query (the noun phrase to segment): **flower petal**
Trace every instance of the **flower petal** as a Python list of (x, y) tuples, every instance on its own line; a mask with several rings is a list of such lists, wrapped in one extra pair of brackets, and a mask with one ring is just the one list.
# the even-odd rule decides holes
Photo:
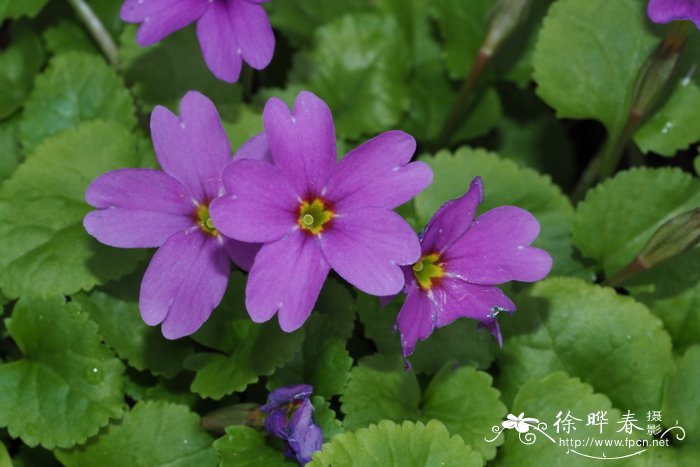
[(407, 297), (397, 317), (396, 325), (400, 332), (404, 358), (412, 354), (416, 344), (420, 340), (425, 340), (431, 335), (435, 328), (435, 323), (437, 312), (437, 308), (431, 301), (427, 294), (413, 284), (408, 289)]
[(311, 312), (330, 269), (315, 238), (297, 231), (276, 242), (264, 245), (258, 254), (249, 275), (246, 291), (246, 305), (253, 322), (267, 322), (277, 311), (280, 327), (286, 332), (291, 332), (301, 327)]
[(675, 20), (692, 20), (700, 29), (700, 3), (696, 0), (649, 0), (647, 12), (651, 20), (656, 23), (666, 23)]
[(244, 0), (228, 0), (229, 16), (244, 60), (252, 67), (259, 70), (264, 68), (272, 61), (275, 45), (275, 38), (266, 12), (263, 6)]
[(251, 268), (255, 258), (262, 245), (258, 243), (253, 243), (241, 242), (233, 239), (225, 238), (223, 245), (227, 254), (237, 267), (244, 271), (249, 271)]
[(139, 305), (143, 319), (148, 325), (155, 325), (162, 322), (162, 334), (169, 339), (174, 339), (194, 333), (208, 318), (215, 307), (219, 305), (226, 289), (231, 265), (223, 249), (216, 239), (201, 232), (186, 233), (178, 232), (169, 239), (154, 255), (145, 273), (141, 286)]
[(458, 239), (470, 228), (478, 207), (483, 200), (483, 183), (481, 177), (476, 177), (472, 182), (467, 192), (459, 198), (449, 201), (442, 206), (432, 218), (424, 230), (422, 241), (422, 250), (426, 253), (438, 252), (442, 253), (454, 242)]
[(273, 164), (273, 161), (265, 132), (261, 132), (250, 139), (241, 146), (235, 153), (232, 160), (250, 159), (262, 160)]
[(190, 228), (193, 224), (194, 206), (184, 187), (174, 179), (161, 171), (146, 169), (121, 169), (101, 175), (92, 182), (86, 192), (86, 200), (90, 205), (101, 209), (88, 213), (84, 220), (84, 225), (88, 233), (103, 243), (111, 246), (127, 248), (144, 248), (161, 246), (176, 231)]
[(549, 272), (552, 266), (552, 258), (546, 251), (528, 246), (537, 237), (540, 228), (537, 219), (527, 211), (513, 206), (504, 206), (488, 211), (474, 221), (469, 231), (451, 246), (445, 254), (445, 258), (449, 272), (457, 275), (464, 280), (478, 284), (499, 284), (513, 280), (531, 282), (544, 278)]
[(276, 166), (262, 161), (245, 159), (233, 162), (225, 169), (223, 177), (226, 194), (211, 203), (210, 214), (215, 227), (228, 237), (247, 242), (265, 242), (276, 241), (298, 227), (297, 221), (299, 201), (284, 173)]
[(313, 386), (306, 384), (298, 384), (281, 387), (274, 390), (269, 393), (266, 404), (260, 407), (261, 412), (268, 412), (277, 407), (296, 400), (307, 399), (313, 394)]
[(221, 185), (221, 175), (224, 167), (231, 159), (230, 143), (222, 125), (217, 111), (213, 103), (205, 96), (195, 91), (190, 91), (182, 99), (179, 118), (165, 107), (157, 106), (151, 116), (151, 135), (158, 160), (164, 171), (182, 183), (199, 202), (209, 201), (218, 196)]
[(228, 11), (227, 2), (215, 1), (210, 3), (209, 7), (197, 23), (197, 35), (206, 64), (217, 78), (230, 83), (236, 82), (239, 77), (242, 65), (242, 61), (240, 44), (236, 36)]
[(459, 318), (471, 318), (486, 323), (491, 323), (500, 309), (512, 312), (516, 309), (511, 300), (497, 287), (472, 284), (460, 280), (447, 278), (440, 282), (439, 286), (432, 289), (439, 309), (436, 323), (437, 327), (442, 327), (450, 324)]
[(131, 23), (142, 23), (137, 33), (137, 41), (140, 46), (147, 46), (154, 44), (173, 32), (184, 27), (197, 20), (207, 10), (208, 0), (126, 0), (121, 7), (120, 14), (122, 20)]
[(390, 131), (377, 136), (351, 151), (334, 167), (327, 184), (329, 197), (339, 208), (382, 207), (392, 209), (408, 201), (429, 185), (432, 180), (432, 171), (428, 165), (421, 162), (409, 163), (417, 147), (413, 137), (401, 131)]
[(323, 443), (323, 435), (321, 429), (314, 422), (312, 418), (313, 410), (313, 406), (310, 400), (305, 399), (300, 405), (292, 417), (289, 423), (289, 434), (287, 441), (289, 447), (295, 454), (296, 459), (301, 465), (305, 465), (311, 461), (312, 454), (320, 449)]
[(379, 208), (367, 208), (343, 213), (332, 219), (330, 227), (321, 234), (321, 245), (326, 258), (334, 270), (346, 280), (368, 294), (383, 296), (396, 294), (403, 289), (405, 282), (404, 274), (400, 266), (415, 263), (420, 257), (420, 246), (418, 237), (404, 219), (394, 212)]
[(320, 195), (337, 158), (334, 126), (330, 109), (322, 100), (310, 92), (302, 91), (296, 98), (293, 112), (291, 112), (284, 102), (277, 98), (272, 98), (266, 103), (263, 114), (263, 121), (271, 153), (276, 165), (285, 172), (303, 198)]

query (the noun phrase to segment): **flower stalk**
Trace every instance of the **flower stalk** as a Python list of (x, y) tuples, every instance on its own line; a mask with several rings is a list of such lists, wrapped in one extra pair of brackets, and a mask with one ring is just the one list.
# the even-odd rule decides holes
[(608, 279), (605, 283), (610, 286), (617, 286), (623, 283), (638, 273), (652, 268), (666, 261), (671, 258), (690, 250), (700, 242), (700, 207), (686, 212), (670, 220), (657, 229), (640, 253), (623, 269)]
[(586, 169), (572, 195), (573, 201), (580, 201), (590, 187), (598, 181), (610, 177), (618, 166), (624, 150), (640, 123), (659, 100), (676, 68), (686, 41), (689, 23), (682, 21), (676, 21), (670, 26), (662, 42), (647, 60), (638, 77), (630, 111), (624, 127), (618, 132), (610, 132), (614, 136), (608, 140)]
[(482, 73), (502, 44), (513, 32), (521, 21), (526, 15), (531, 0), (499, 0), (494, 9), (484, 40), (479, 49), (473, 66), (464, 79), (456, 99), (441, 131), (438, 140), (441, 147), (448, 145), (470, 100), (471, 93)]
[(68, 2), (73, 8), (78, 16), (84, 24), (99, 46), (105, 56), (109, 62), (115, 69), (119, 67), (118, 48), (104, 25), (91, 8), (84, 0), (68, 0)]

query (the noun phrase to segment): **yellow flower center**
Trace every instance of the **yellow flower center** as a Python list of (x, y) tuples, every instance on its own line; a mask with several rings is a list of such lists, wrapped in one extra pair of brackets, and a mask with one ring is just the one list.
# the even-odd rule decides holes
[(432, 253), (421, 257), (412, 267), (413, 273), (420, 286), (424, 290), (430, 290), (439, 280), (445, 276), (443, 264), (440, 260), (440, 255), (437, 253)]
[(299, 212), (298, 223), (302, 230), (314, 235), (317, 235), (323, 231), (325, 226), (330, 222), (335, 215), (330, 209), (327, 209), (325, 204), (321, 199), (317, 198), (312, 201), (303, 201), (299, 207)]
[(214, 225), (209, 213), (208, 205), (200, 204), (196, 210), (196, 217), (197, 223), (199, 227), (203, 232), (207, 234), (215, 237), (219, 236), (219, 232)]

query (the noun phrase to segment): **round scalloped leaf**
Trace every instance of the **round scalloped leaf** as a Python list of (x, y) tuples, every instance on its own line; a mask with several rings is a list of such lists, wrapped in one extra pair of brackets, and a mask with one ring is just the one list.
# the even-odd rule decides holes
[(351, 379), (346, 391), (341, 398), (342, 410), (346, 415), (343, 424), (345, 429), (353, 429), (386, 419), (398, 422), (405, 420), (420, 420), (425, 422), (436, 419), (443, 423), (451, 434), (460, 435), (465, 442), (487, 460), (494, 458), (499, 443), (491, 444), (484, 442), (483, 438), (493, 424), (498, 423), (506, 413), (506, 407), (499, 401), (499, 392), (492, 387), (492, 378), (487, 374), (470, 367), (455, 367), (454, 363), (449, 362), (434, 376), (422, 397), (415, 373), (404, 371), (399, 358), (378, 355), (364, 359), (351, 373)]
[(9, 47), (0, 51), (0, 119), (5, 118), (21, 107), (32, 88), (35, 76), (43, 66), (46, 56), (43, 45), (39, 37), (31, 28), (15, 23), (10, 29), (12, 40)]
[(659, 406), (665, 376), (672, 366), (671, 341), (660, 321), (641, 304), (628, 297), (617, 295), (613, 289), (600, 287), (572, 278), (554, 278), (537, 283), (518, 298), (518, 311), (509, 319), (502, 322), (505, 340), (500, 359), (501, 374), (498, 387), (502, 390), (506, 400), (511, 400), (520, 387), (529, 380), (557, 371), (565, 371), (573, 377), (578, 377), (609, 397), (617, 407), (634, 410), (647, 411)]
[(663, 423), (666, 427), (671, 427), (677, 424), (684, 428), (687, 436), (686, 442), (695, 443), (700, 439), (700, 393), (698, 389), (700, 385), (700, 346), (693, 346), (688, 349), (684, 355), (678, 362), (674, 370), (670, 373), (666, 382), (662, 409)]
[(700, 344), (700, 267), (700, 248), (697, 248), (668, 260), (649, 270), (639, 273), (624, 284), (626, 288), (635, 299), (645, 304), (663, 323), (673, 340), (674, 350), (677, 352), (690, 345)]
[(130, 366), (138, 370), (148, 369), (155, 375), (173, 377), (183, 369), (182, 363), (194, 350), (187, 340), (166, 340), (158, 328), (146, 325), (141, 317), (138, 306), (137, 284), (125, 284), (119, 281), (119, 295), (96, 291), (88, 295), (81, 294), (74, 298), (98, 325), (105, 342), (112, 347), (120, 358), (127, 360)]
[(404, 371), (400, 358), (396, 356), (374, 355), (361, 360), (359, 364), (351, 370), (350, 380), (340, 400), (342, 405), (341, 409), (345, 416), (343, 423), (346, 430), (352, 430), (386, 419), (393, 420), (398, 422), (417, 419), (417, 411), (421, 398), (421, 393), (415, 373)]
[(131, 271), (144, 256), (144, 251), (116, 249), (100, 244), (86, 233), (82, 224), (83, 217), (92, 209), (84, 201), (85, 190), (93, 179), (105, 172), (123, 167), (138, 167), (143, 161), (138, 152), (139, 139), (121, 125), (113, 122), (91, 122), (46, 140), (0, 187), (0, 250), (4, 252), (0, 257), (0, 288), (7, 298), (16, 298), (24, 294), (49, 295), (62, 294), (69, 295), (119, 277)]
[(582, 254), (595, 260), (608, 276), (622, 269), (639, 253), (651, 236), (662, 224), (684, 212), (700, 206), (700, 181), (679, 169), (673, 168), (638, 168), (622, 172), (600, 184), (588, 192), (583, 202), (578, 205), (574, 218), (573, 241)]
[(513, 205), (526, 209), (536, 216), (541, 226), (541, 231), (534, 244), (548, 251), (554, 258), (553, 274), (591, 276), (582, 270), (582, 266), (573, 258), (573, 249), (570, 244), (571, 228), (573, 209), (569, 200), (549, 178), (527, 168), (522, 168), (512, 161), (503, 159), (494, 154), (481, 149), (463, 147), (452, 154), (447, 151), (440, 151), (433, 157), (423, 156), (419, 159), (432, 167), (434, 175), (433, 183), (416, 197), (416, 210), (423, 223), (427, 223), (441, 205), (464, 194), (473, 178), (480, 175), (484, 180), (485, 196), (480, 208), (479, 213), (503, 205)]
[(317, 28), (340, 16), (350, 13), (365, 11), (371, 7), (371, 0), (345, 0), (341, 2), (337, 0), (296, 0), (292, 2), (275, 2), (270, 4), (270, 20), (274, 28), (284, 33), (286, 38), (290, 39), (295, 44), (311, 42)]
[(262, 324), (252, 322), (245, 310), (244, 299), (245, 280), (241, 272), (233, 272), (228, 289), (223, 301), (205, 324), (193, 337), (197, 342), (219, 351), (194, 354), (185, 361), (185, 368), (196, 371), (196, 375), (191, 385), (191, 390), (203, 397), (219, 399), (228, 394), (242, 391), (250, 384), (257, 382), (260, 376), (269, 376), (278, 368), (291, 359), (298, 350), (304, 337), (304, 329), (289, 333), (283, 332), (275, 319)]
[(373, 135), (396, 126), (408, 104), (409, 90), (405, 79), (410, 62), (407, 50), (393, 18), (373, 15), (354, 14), (344, 16), (319, 28), (316, 34), (316, 46), (310, 55), (310, 74), (307, 81), (310, 90), (318, 94), (332, 109), (338, 137), (354, 139), (366, 134)]
[[(616, 431), (622, 427), (619, 423), (621, 416), (620, 410), (613, 408), (609, 399), (604, 395), (595, 393), (590, 385), (582, 383), (578, 378), (572, 378), (562, 372), (557, 372), (540, 379), (534, 379), (523, 386), (514, 401), (512, 413), (516, 415), (524, 412), (525, 417), (537, 419), (548, 426), (541, 429), (554, 439), (554, 443), (536, 429), (530, 429), (529, 435), (536, 437), (531, 445), (524, 444), (518, 434), (515, 430), (509, 430), (499, 436), (505, 437), (505, 443), (500, 449), (495, 465), (512, 467), (536, 467), (554, 465), (566, 465), (572, 467), (588, 467), (595, 461), (569, 451), (574, 450), (586, 455), (611, 457), (628, 455), (641, 449), (629, 449), (624, 446), (620, 447), (579, 447), (560, 445), (559, 439), (564, 441), (577, 440), (585, 443), (589, 438), (624, 442), (625, 438), (634, 439), (646, 434), (642, 431), (634, 430), (632, 434)], [(588, 424), (588, 413), (606, 412), (607, 425), (600, 426)], [(563, 412), (560, 419), (565, 419), (568, 413), (579, 420), (570, 419), (573, 424), (568, 434), (564, 430), (564, 425), (560, 424), (558, 433), (555, 424), (559, 411)], [(635, 425), (646, 429), (646, 411), (637, 413)], [(620, 460), (610, 462), (614, 465), (620, 465)]]
[(48, 0), (24, 0), (20, 1), (14, 0), (0, 0), (0, 23), (8, 19), (17, 19), (23, 16), (35, 17), (48, 2)]
[(21, 437), (24, 443), (30, 446), (41, 444), (44, 448), (71, 447), (93, 435), (112, 418), (120, 417), (123, 410), (123, 365), (102, 342), (97, 327), (75, 302), (66, 303), (63, 298), (39, 299), (24, 297), (16, 305), (11, 318), (5, 321), (9, 333), (26, 358), (0, 365), (0, 425), (7, 426), (12, 437)]
[(562, 118), (595, 119), (603, 122), (611, 134), (619, 134), (627, 120), (637, 76), (649, 54), (660, 40), (650, 31), (649, 22), (642, 3), (638, 0), (559, 0), (550, 7), (541, 29), (533, 56), (534, 78), (538, 85), (537, 93), (543, 100), (556, 109), (558, 116)]
[(400, 425), (386, 420), (353, 433), (338, 434), (330, 443), (324, 444), (322, 450), (314, 454), (308, 467), (322, 467), (326, 466), (341, 467), (349, 466), (420, 467), (437, 465), (445, 467), (478, 467), (483, 464), (479, 455), (471, 450), (457, 435), (451, 437), (444, 425), (434, 419), (425, 425), (420, 422), (415, 423), (407, 421)]
[(121, 79), (112, 68), (107, 65), (101, 57), (91, 54), (74, 52), (54, 57), (46, 71), (37, 77), (33, 91), (26, 102), (22, 120), (20, 126), (22, 143), (26, 151), (31, 152), (42, 140), (65, 129), (78, 127), (81, 123), (94, 120), (110, 120), (121, 123), (128, 128), (134, 127), (136, 123), (134, 106), (129, 93)]
[(123, 418), (119, 424), (110, 425), (107, 430), (84, 445), (71, 450), (58, 450), (54, 453), (65, 467), (114, 467), (129, 466), (138, 467), (171, 466), (183, 467), (187, 466), (210, 467), (217, 466), (217, 456), (212, 446), (212, 437), (203, 431), (199, 425), (199, 417), (185, 406), (162, 402), (138, 402)]
[(220, 457), (220, 467), (289, 467), (297, 465), (297, 463), (286, 459), (281, 450), (267, 443), (271, 440), (261, 431), (245, 426), (233, 426), (226, 429), (226, 434), (215, 441), (213, 445)]

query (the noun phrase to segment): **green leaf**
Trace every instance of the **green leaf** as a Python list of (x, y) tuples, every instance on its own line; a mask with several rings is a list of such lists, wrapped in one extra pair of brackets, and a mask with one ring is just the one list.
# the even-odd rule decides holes
[(212, 438), (199, 427), (199, 417), (184, 406), (161, 402), (138, 402), (119, 424), (110, 425), (107, 430), (84, 445), (69, 451), (59, 450), (54, 453), (66, 467), (88, 467), (92, 466), (111, 467), (129, 466), (140, 467), (170, 466), (175, 467), (198, 466), (217, 466), (216, 452), (211, 448)]
[(586, 256), (595, 260), (608, 277), (623, 268), (636, 256), (659, 226), (674, 217), (700, 205), (700, 181), (676, 168), (662, 168), (658, 169), (638, 168), (619, 173), (612, 179), (607, 180), (588, 192), (584, 201), (578, 205), (574, 219), (573, 236), (574, 245)]
[(486, 33), (489, 18), (494, 2), (490, 0), (472, 0), (467, 2), (459, 0), (439, 0), (435, 2), (434, 14), (439, 26), (444, 42), (445, 58), (450, 77), (457, 79), (463, 78), (471, 70), (478, 51)]
[(107, 171), (123, 167), (138, 167), (141, 163), (141, 155), (137, 153), (139, 139), (118, 123), (92, 122), (50, 138), (29, 157), (0, 188), (0, 248), (4, 253), (0, 259), (0, 288), (8, 298), (16, 298), (23, 294), (72, 294), (119, 277), (133, 270), (143, 253), (137, 250), (125, 251), (101, 245), (86, 233), (82, 225), (82, 218), (91, 209), (84, 201), (84, 191), (94, 178)]
[(329, 440), (337, 434), (344, 432), (342, 422), (338, 420), (336, 412), (330, 408), (330, 403), (320, 396), (312, 396), (311, 399), (314, 407), (313, 420), (322, 430), (325, 440)]
[(667, 427), (671, 427), (677, 424), (684, 428), (687, 436), (686, 442), (695, 443), (700, 439), (700, 394), (697, 389), (700, 385), (700, 346), (694, 346), (689, 348), (678, 362), (675, 369), (671, 371), (666, 382), (664, 393), (662, 409), (663, 424)]
[(120, 292), (119, 294), (96, 291), (88, 295), (81, 294), (74, 298), (98, 325), (105, 342), (114, 349), (119, 357), (128, 361), (129, 365), (138, 370), (148, 369), (155, 375), (162, 375), (166, 377), (173, 377), (183, 369), (182, 363), (194, 350), (185, 340), (173, 341), (165, 339), (158, 328), (146, 325), (141, 318), (138, 305), (138, 283), (134, 284), (119, 283), (119, 287), (112, 287)]
[(282, 32), (294, 44), (312, 43), (314, 33), (318, 27), (348, 13), (355, 13), (368, 10), (371, 5), (370, 0), (345, 0), (341, 2), (334, 0), (299, 0), (291, 2), (275, 2), (270, 4), (270, 20), (274, 28)]
[(229, 119), (235, 114), (240, 102), (240, 86), (233, 86), (215, 78), (204, 62), (199, 44), (192, 27), (174, 33), (154, 46), (146, 48), (140, 47), (135, 41), (136, 25), (129, 25), (124, 30), (121, 36), (120, 58), (126, 80), (133, 83), (132, 89), (143, 112), (148, 113), (157, 105), (162, 105), (174, 110), (178, 108), (179, 103), (185, 93), (191, 90), (199, 90), (214, 101), (220, 114)]
[(12, 461), (8, 452), (6, 448), (3, 443), (0, 442), (0, 467), (12, 467)]
[(352, 430), (386, 419), (398, 422), (417, 419), (417, 411), (421, 398), (421, 392), (415, 374), (403, 370), (400, 358), (393, 356), (375, 355), (361, 360), (359, 365), (353, 368), (351, 372), (351, 377), (344, 393), (341, 397), (342, 411), (345, 415), (343, 423), (346, 430)]
[(499, 357), (501, 370), (499, 387), (503, 392), (505, 401), (512, 400), (519, 387), (529, 380), (557, 371), (566, 371), (571, 377), (578, 377), (609, 397), (616, 406), (632, 410), (646, 411), (659, 405), (664, 379), (672, 364), (671, 342), (660, 321), (642, 305), (627, 297), (617, 295), (613, 289), (597, 286), (572, 278), (555, 278), (539, 282), (518, 298), (518, 311), (509, 319), (502, 322), (505, 339), (502, 351)]
[(451, 434), (458, 434), (470, 447), (478, 452), (486, 459), (492, 459), (496, 453), (496, 445), (484, 443), (483, 435), (506, 414), (506, 409), (499, 399), (499, 393), (491, 386), (492, 378), (487, 374), (469, 367), (455, 368), (453, 362), (448, 362), (434, 377), (422, 397), (415, 373), (404, 371), (399, 357), (373, 356), (364, 359), (352, 370), (350, 383), (341, 398), (342, 410), (346, 415), (343, 424), (345, 429), (350, 430), (386, 419), (398, 422), (405, 420), (415, 420), (428, 421), (435, 418), (447, 427)]
[[(645, 433), (636, 431), (632, 434), (618, 432), (621, 415), (620, 411), (613, 408), (609, 399), (603, 395), (595, 393), (590, 385), (582, 383), (578, 378), (572, 378), (562, 372), (557, 372), (540, 379), (533, 379), (521, 388), (513, 404), (512, 414), (524, 413), (526, 417), (535, 418), (548, 425), (541, 429), (556, 441), (555, 443), (533, 428), (529, 432), (536, 437), (532, 444), (523, 444), (515, 430), (508, 430), (505, 443), (500, 449), (495, 466), (536, 467), (544, 465), (593, 466), (591, 459), (570, 452), (573, 446), (568, 447), (559, 441), (579, 440), (583, 443), (590, 439), (620, 441), (624, 442), (625, 438), (634, 439)], [(573, 449), (583, 454), (600, 457), (612, 457), (628, 455), (641, 449), (628, 449), (624, 444), (619, 448), (613, 445), (604, 447), (584, 446)], [(554, 424), (560, 411), (562, 420), (569, 412), (580, 421), (573, 420), (573, 427), (568, 434), (561, 428), (559, 434)], [(587, 425), (588, 414), (605, 411), (608, 424), (602, 427), (594, 425)], [(645, 427), (642, 423), (642, 412), (636, 413), (638, 422), (634, 425)], [(622, 461), (610, 461), (618, 466)]]
[(48, 0), (24, 0), (20, 1), (14, 0), (0, 0), (0, 23), (7, 19), (17, 19), (23, 16), (35, 17), (41, 9), (45, 6)]
[[(420, 344), (409, 359), (414, 372), (433, 374), (439, 370), (447, 360), (455, 360), (461, 365), (468, 365), (483, 369), (488, 368), (494, 359), (497, 343), (491, 334), (485, 330), (477, 329), (477, 325), (474, 321), (463, 319), (435, 331), (430, 339)], [(401, 356), (401, 346), (399, 336), (392, 329), (404, 299), (398, 297), (383, 308), (375, 297), (359, 293), (357, 304), (358, 313), (363, 326), (366, 337), (374, 341), (380, 353)]]
[(46, 448), (74, 446), (93, 435), (112, 418), (120, 417), (123, 409), (123, 364), (102, 344), (98, 329), (76, 303), (65, 303), (64, 298), (39, 299), (23, 297), (16, 305), (11, 318), (6, 320), (8, 331), (26, 358), (0, 365), (0, 425), (7, 426), (12, 437), (21, 437), (24, 443), (30, 446), (41, 445)]
[(614, 140), (621, 132), (627, 121), (637, 76), (648, 56), (659, 41), (651, 30), (646, 12), (639, 0), (560, 0), (553, 4), (546, 17), (538, 39), (533, 59), (534, 73), (538, 95), (556, 110), (559, 118), (594, 119), (601, 121), (608, 130), (610, 140)]
[(190, 392), (189, 387), (191, 379), (188, 375), (181, 374), (172, 379), (154, 378), (147, 374), (131, 371), (126, 374), (128, 376), (125, 387), (125, 391), (126, 395), (135, 401), (163, 401), (182, 405), (191, 406), (200, 401), (197, 395)]
[(253, 109), (247, 105), (241, 105), (238, 113), (236, 117), (233, 121), (223, 121), (223, 125), (226, 131), (234, 151), (238, 149), (252, 137), (263, 131), (262, 112)]
[(275, 319), (263, 324), (253, 323), (245, 310), (244, 299), (244, 279), (242, 273), (236, 272), (231, 275), (230, 285), (222, 303), (205, 324), (193, 337), (197, 342), (224, 353), (198, 353), (185, 360), (185, 367), (197, 372), (190, 389), (201, 396), (219, 400), (225, 395), (244, 390), (248, 385), (257, 382), (260, 376), (268, 376), (294, 356), (300, 346), (304, 336), (303, 328), (292, 333), (283, 333)]
[(697, 266), (700, 262), (700, 249), (696, 248), (637, 275), (625, 284), (625, 288), (639, 301), (645, 304), (663, 323), (673, 340), (674, 348), (677, 351), (693, 344), (700, 344), (700, 270)]
[(22, 159), (22, 153), (20, 149), (18, 134), (18, 117), (17, 116), (4, 121), (0, 126), (0, 183), (10, 177)]
[(458, 434), (474, 450), (478, 452), (487, 460), (493, 459), (496, 454), (496, 448), (500, 443), (491, 444), (484, 441), (484, 436), (493, 425), (506, 415), (506, 408), (500, 400), (498, 391), (492, 387), (492, 377), (486, 373), (469, 367), (455, 368), (448, 362), (435, 376), (424, 393), (421, 405), (421, 420), (437, 419), (445, 425), (451, 434)]
[(33, 91), (26, 103), (20, 127), (23, 146), (30, 153), (44, 139), (65, 129), (78, 127), (80, 123), (95, 120), (111, 120), (121, 123), (128, 128), (135, 126), (134, 107), (129, 94), (123, 83), (114, 71), (98, 56), (76, 52), (55, 57), (50, 63), (48, 69), (37, 77)]
[(354, 433), (347, 433), (336, 436), (331, 442), (324, 445), (321, 451), (314, 454), (309, 467), (333, 466), (340, 467), (363, 465), (392, 466), (403, 467), (437, 465), (445, 467), (475, 467), (483, 465), (480, 457), (475, 453), (457, 436), (450, 436), (444, 425), (434, 420), (425, 425), (421, 423), (405, 422), (401, 425), (385, 420), (376, 425), (361, 429)]
[(316, 46), (309, 58), (312, 65), (308, 79), (309, 89), (319, 95), (332, 109), (338, 135), (343, 138), (357, 138), (365, 134), (376, 134), (393, 127), (397, 124), (408, 103), (408, 88), (405, 81), (410, 62), (396, 23), (393, 18), (359, 14), (344, 16), (318, 29), (316, 36)]
[(416, 197), (416, 210), (425, 225), (442, 204), (465, 193), (473, 177), (480, 176), (484, 179), (485, 197), (479, 211), (482, 212), (503, 205), (514, 205), (530, 211), (539, 221), (541, 228), (540, 234), (533, 244), (548, 251), (555, 258), (552, 274), (573, 275), (589, 278), (590, 274), (585, 271), (579, 262), (574, 259), (574, 252), (570, 244), (573, 209), (569, 200), (549, 178), (529, 169), (520, 167), (512, 161), (505, 160), (492, 153), (483, 150), (464, 147), (452, 154), (447, 151), (440, 151), (433, 157), (420, 156), (420, 160), (431, 166), (434, 174), (433, 183)]
[(666, 156), (672, 156), (679, 150), (686, 149), (691, 144), (700, 140), (700, 133), (697, 128), (696, 122), (700, 119), (700, 78), (696, 72), (697, 58), (700, 54), (700, 37), (696, 34), (688, 34), (687, 44), (679, 62), (675, 73), (669, 81), (670, 95), (663, 96), (658, 103), (659, 107), (640, 127), (634, 135), (634, 140), (645, 153), (652, 152)]
[(0, 120), (7, 117), (20, 108), (31, 91), (35, 76), (44, 64), (46, 57), (42, 42), (36, 33), (24, 23), (16, 23), (9, 29), (13, 39), (9, 47), (0, 51)]
[(66, 20), (61, 20), (56, 24), (48, 28), (43, 32), (43, 36), (47, 49), (55, 55), (73, 52), (100, 53), (84, 29), (78, 23)]
[(220, 457), (220, 467), (262, 467), (293, 466), (298, 464), (284, 458), (282, 451), (268, 444), (268, 439), (264, 433), (246, 426), (233, 426), (226, 429), (226, 435), (216, 440), (213, 445)]
[(341, 393), (347, 381), (353, 361), (346, 349), (346, 342), (352, 334), (355, 316), (353, 299), (348, 289), (334, 281), (327, 281), (322, 291), (311, 315), (304, 325), (305, 337), (301, 351), (296, 354), (294, 358), (269, 378), (269, 388), (301, 383), (312, 384), (315, 394), (328, 398)]

